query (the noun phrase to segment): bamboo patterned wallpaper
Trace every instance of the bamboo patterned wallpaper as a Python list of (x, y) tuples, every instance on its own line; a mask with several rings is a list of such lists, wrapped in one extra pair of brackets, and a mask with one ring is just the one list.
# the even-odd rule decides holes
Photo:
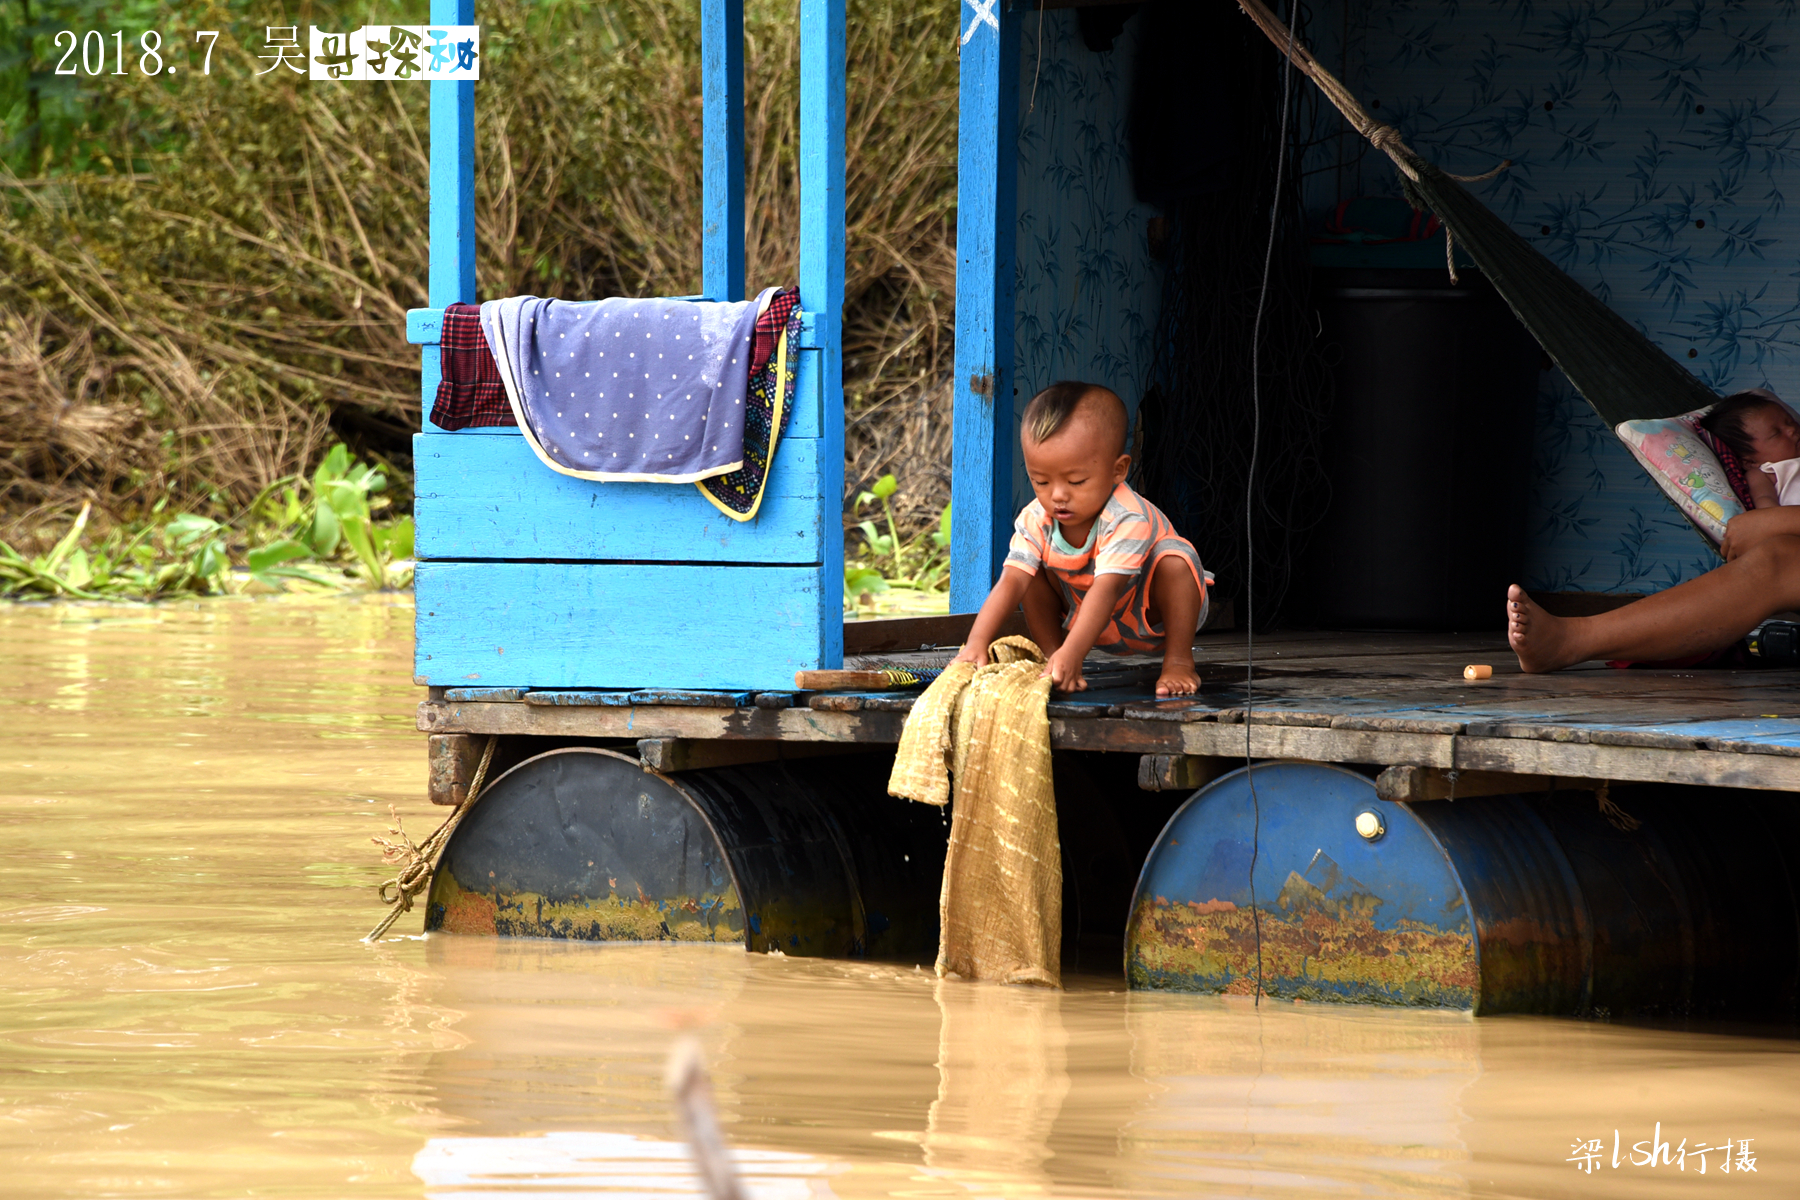
[[(1640, 0), (1548, 4), (1535, 0), (1356, 0), (1346, 9), (1314, 10), (1323, 62), (1345, 65), (1352, 88), (1426, 156), (1457, 173), (1478, 173), (1509, 157), (1515, 166), (1475, 192), (1534, 244), (1717, 390), (1765, 385), (1800, 401), (1800, 209), (1800, 85), (1800, 25), (1794, 0)], [(1542, 589), (1648, 593), (1709, 569), (1718, 561), (1642, 474), (1622, 446), (1557, 372), (1546, 372), (1540, 391), (1528, 584)], [(1314, 196), (1397, 193), (1393, 172), (1371, 152), (1316, 175)]]
[[(1148, 253), (1147, 225), (1156, 210), (1134, 200), (1125, 132), (1130, 72), (1139, 22), (1129, 20), (1111, 52), (1097, 54), (1083, 46), (1073, 9), (1028, 11), (1021, 19), (1015, 351), (1019, 392), (1015, 412), (1036, 391), (1059, 379), (1083, 379), (1115, 389), (1134, 414), (1149, 365), (1160, 297), (1160, 272)], [(1021, 459), (1016, 459), (1013, 480), (1018, 507), (1032, 499)]]
[[(1341, 67), (1355, 91), (1424, 154), (1457, 173), (1478, 173), (1509, 157), (1514, 167), (1476, 192), (1541, 249), (1718, 390), (1762, 385), (1800, 401), (1800, 208), (1800, 90), (1800, 0), (1641, 0), (1545, 3), (1541, 0), (1341, 0), (1311, 9), (1312, 39), (1324, 63)], [(1053, 379), (1078, 376), (1110, 384), (1135, 408), (1156, 322), (1160, 274), (1147, 252), (1145, 226), (1154, 211), (1133, 201), (1124, 131), (1137, 20), (1129, 21), (1111, 54), (1084, 48), (1071, 10), (1044, 12), (1027, 11), (1021, 25), (1017, 338), (1019, 402)], [(1649, 592), (1705, 571), (1718, 562), (1558, 373), (1546, 372), (1540, 389), (1527, 584), (1543, 590)], [(1338, 197), (1398, 192), (1391, 167), (1352, 138), (1330, 139), (1309, 158), (1309, 198), (1321, 209)], [(1030, 492), (1015, 470), (1020, 504)]]

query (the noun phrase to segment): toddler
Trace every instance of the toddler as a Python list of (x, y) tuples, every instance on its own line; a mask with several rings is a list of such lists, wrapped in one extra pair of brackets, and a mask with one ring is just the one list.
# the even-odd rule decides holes
[(1045, 672), (1059, 691), (1084, 690), (1082, 663), (1090, 648), (1121, 654), (1162, 652), (1163, 664), (1156, 688), (1157, 696), (1192, 695), (1200, 686), (1192, 654), (1193, 638), (1207, 611), (1207, 578), (1192, 544), (1177, 534), (1164, 514), (1125, 484), (1131, 458), (1125, 453), (1126, 413), (1119, 396), (1106, 388), (1078, 382), (1058, 382), (1032, 398), (1024, 411), (1021, 436), (1025, 465), (1037, 498), (1019, 514), (1005, 565), (956, 660), (986, 664), (989, 646), (1012, 610), (1022, 607), (1031, 636), (1048, 657)]
[(1752, 389), (1729, 396), (1717, 404), (1700, 422), (1713, 436), (1732, 450), (1747, 467), (1759, 468), (1745, 472), (1755, 509), (1800, 504), (1800, 424), (1772, 392), (1762, 389)]

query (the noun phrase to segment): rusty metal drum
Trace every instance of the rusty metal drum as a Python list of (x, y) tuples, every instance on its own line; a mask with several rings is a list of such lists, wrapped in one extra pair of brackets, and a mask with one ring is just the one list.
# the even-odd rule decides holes
[(1289, 999), (1586, 1016), (1792, 1017), (1800, 984), (1800, 928), (1795, 919), (1793, 820), (1776, 796), (1719, 789), (1645, 787), (1629, 792), (1629, 816), (1603, 813), (1588, 791), (1407, 804), (1381, 800), (1370, 778), (1342, 767), (1275, 761), (1223, 777), (1191, 797), (1167, 824), (1144, 864), (1126, 930), (1126, 969), (1132, 988), (1250, 995), (1260, 976), (1265, 994)]
[(564, 748), (528, 759), (497, 778), (453, 835), (437, 867), (426, 910), (427, 931), (608, 941), (684, 941), (740, 944), (753, 951), (840, 957), (929, 957), (936, 951), (936, 886), (946, 839), (938, 812), (885, 796), (886, 759), (865, 755), (705, 769), (666, 775), (644, 770), (636, 759), (605, 749)]

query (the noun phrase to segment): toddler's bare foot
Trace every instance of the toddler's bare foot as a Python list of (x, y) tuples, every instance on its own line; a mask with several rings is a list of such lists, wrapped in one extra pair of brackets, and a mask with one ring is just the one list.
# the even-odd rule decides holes
[(1197, 692), (1201, 683), (1194, 664), (1190, 658), (1185, 661), (1173, 661), (1165, 659), (1156, 687), (1156, 694), (1160, 697), (1191, 695)]
[(1539, 606), (1517, 585), (1510, 585), (1507, 606), (1509, 644), (1516, 654), (1522, 670), (1527, 673), (1542, 673), (1558, 670), (1586, 658), (1574, 644), (1572, 619), (1553, 616)]

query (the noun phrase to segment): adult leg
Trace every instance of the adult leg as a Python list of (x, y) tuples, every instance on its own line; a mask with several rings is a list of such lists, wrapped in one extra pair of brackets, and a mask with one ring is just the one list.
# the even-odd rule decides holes
[(1557, 618), (1544, 611), (1516, 584), (1508, 590), (1508, 637), (1524, 672), (1546, 672), (1591, 659), (1663, 660), (1719, 649), (1736, 641), (1773, 613), (1800, 607), (1800, 536), (1784, 535), (1761, 540), (1726, 564), (1695, 579), (1617, 609), (1590, 617)]
[(1048, 568), (1041, 566), (1032, 577), (1021, 603), (1030, 636), (1047, 658), (1062, 646), (1064, 602), (1060, 589), (1050, 580)]
[(1158, 696), (1189, 695), (1198, 691), (1199, 681), (1192, 653), (1203, 598), (1193, 574), (1184, 559), (1172, 554), (1159, 559), (1152, 572), (1147, 615), (1153, 624), (1160, 624), (1164, 630), (1165, 642), (1163, 669), (1156, 686)]

